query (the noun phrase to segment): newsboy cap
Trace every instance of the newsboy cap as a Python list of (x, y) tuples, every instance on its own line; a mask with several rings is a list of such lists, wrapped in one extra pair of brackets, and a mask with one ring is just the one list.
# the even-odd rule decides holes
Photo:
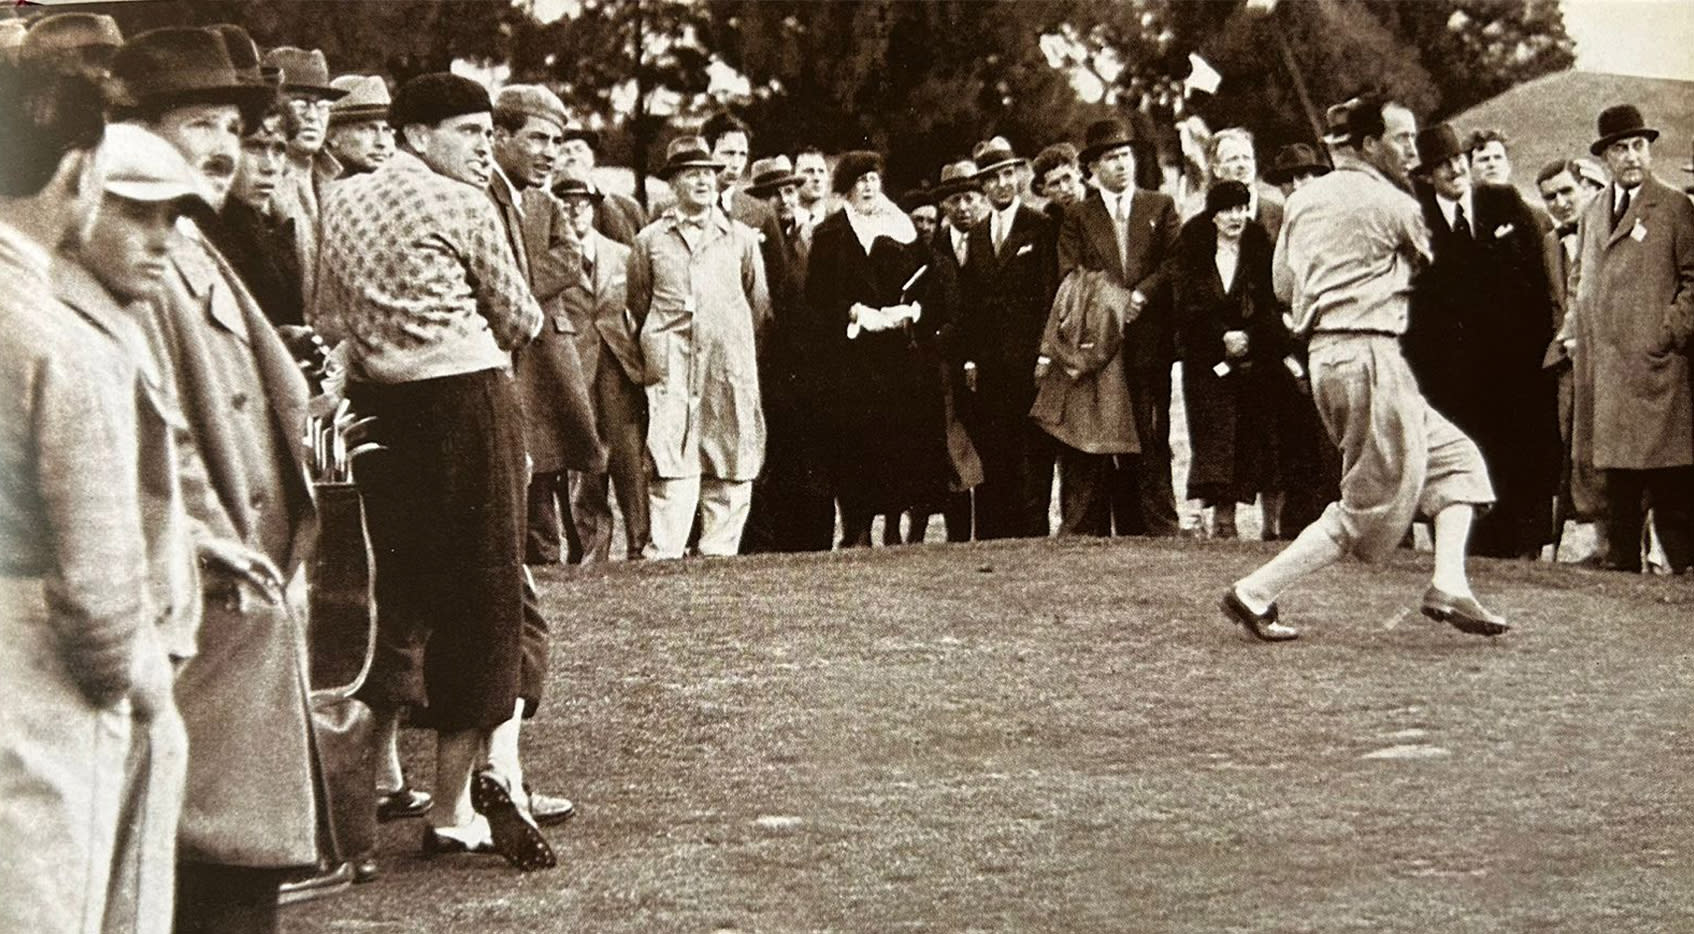
[(514, 113), (534, 117), (553, 123), (562, 133), (570, 123), (564, 104), (554, 92), (544, 86), (531, 84), (516, 84), (503, 87), (493, 101), (495, 114)]
[(188, 206), (210, 209), (202, 187), (203, 182), (176, 147), (165, 139), (136, 124), (118, 123), (109, 126), (100, 149), (102, 165), (105, 173), (103, 187), (105, 193), (133, 201), (153, 203), (175, 201), (189, 202)]

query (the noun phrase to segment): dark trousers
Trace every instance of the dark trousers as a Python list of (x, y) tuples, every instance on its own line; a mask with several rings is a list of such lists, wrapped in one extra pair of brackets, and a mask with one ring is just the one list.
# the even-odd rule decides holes
[(1645, 508), (1651, 506), (1654, 516), (1654, 525), (1672, 570), (1682, 572), (1694, 565), (1694, 467), (1676, 467), (1646, 470), (1605, 470), (1605, 487), (1608, 506), (1609, 553), (1612, 567), (1635, 572), (1640, 570)]
[(524, 563), (531, 565), (560, 563), (561, 558), (560, 543), (563, 536), (566, 551), (564, 556), (568, 563), (580, 563), (583, 552), (576, 525), (571, 516), (568, 473), (563, 471), (532, 474), (527, 493), (527, 518)]
[(1122, 455), (1115, 459), (1112, 474), (1112, 512), (1116, 519), (1116, 534), (1164, 537), (1176, 536), (1180, 528), (1171, 473), (1170, 422), (1172, 387), (1169, 365), (1149, 368), (1130, 367), (1128, 373), (1132, 410), (1141, 447), (1140, 455)]
[(180, 861), (177, 866), (177, 895), (174, 919), (174, 934), (272, 934), (278, 930), (278, 890), (288, 870), (252, 868)]
[(1029, 537), (1046, 537), (1050, 531), (1049, 513), (1051, 507), (1052, 485), (1059, 443), (1025, 416), (1014, 421), (1008, 420), (986, 432), (976, 444), (982, 464), (984, 480), (975, 489), (975, 534), (978, 539)]

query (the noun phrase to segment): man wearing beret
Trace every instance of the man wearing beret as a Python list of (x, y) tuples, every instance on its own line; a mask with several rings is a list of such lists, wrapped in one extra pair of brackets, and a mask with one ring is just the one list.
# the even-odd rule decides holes
[(425, 852), (496, 852), (524, 871), (553, 866), (555, 856), (520, 804), (522, 785), (494, 770), (475, 771), (496, 731), (519, 713), (524, 619), (522, 546), (526, 471), (520, 403), (510, 371), (511, 353), (538, 333), (543, 317), (486, 190), (494, 174), (492, 103), (479, 83), (437, 72), (411, 80), (396, 93), (390, 112), (403, 146), (376, 171), (345, 180), (328, 191), (323, 214), (323, 278), (314, 300), (320, 311), (334, 309), (334, 330), (350, 343), (347, 395), (356, 411), (376, 417), (372, 438), (386, 447), (362, 460), (358, 476), (376, 560), (375, 583), (385, 647), (423, 646), (421, 673), (406, 653), (380, 651), (367, 700), (382, 721), (384, 748), (378, 774), (391, 785), (401, 777), (390, 739), (400, 705), (413, 704), (412, 723), (437, 731), (435, 807), (423, 840)]
[(1604, 475), (1609, 526), (1609, 565), (1617, 570), (1640, 571), (1644, 495), (1654, 514), (1654, 525), (1672, 571), (1682, 573), (1694, 566), (1694, 399), (1691, 394), (1688, 347), (1694, 328), (1694, 207), (1683, 194), (1652, 175), (1652, 143), (1658, 135), (1633, 105), (1620, 105), (1601, 112), (1591, 153), (1604, 158), (1613, 182), (1583, 210), (1579, 223), (1578, 248), (1571, 275), (1573, 304), (1566, 323), (1574, 365), (1573, 459), (1588, 458)]
[[(319, 826), (301, 608), (295, 604), (316, 515), (303, 468), (301, 441), (308, 391), (300, 371), (232, 266), (199, 230), (189, 225), (173, 242), (161, 289), (144, 320), (154, 352), (181, 413), (185, 495), (202, 558), (202, 621), (196, 653), (179, 671), (175, 691), (189, 733), (190, 758), (178, 853), (177, 932), (272, 930), (278, 885), (289, 870), (319, 862)], [(113, 73), (133, 98), (121, 115), (143, 124), (171, 143), (195, 171), (214, 210), (223, 207), (237, 168), (243, 127), (260, 120), (276, 91), (245, 79), (232, 63), (223, 37), (210, 30), (170, 27), (135, 36), (114, 58)]]

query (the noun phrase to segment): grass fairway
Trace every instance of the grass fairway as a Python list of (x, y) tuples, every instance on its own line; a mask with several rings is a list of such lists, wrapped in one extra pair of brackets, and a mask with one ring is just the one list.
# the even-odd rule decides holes
[[(1318, 576), (1281, 602), (1305, 638), (1281, 647), (1253, 643), (1214, 608), (1223, 585), (1272, 553), (1269, 544), (1056, 540), (548, 571), (540, 581), (556, 633), (549, 703), (526, 733), (526, 762), (536, 785), (577, 799), (582, 816), (550, 832), (563, 867), (524, 877), (488, 855), (421, 860), (416, 822), (384, 827), (381, 881), (284, 911), (285, 932), (641, 932), (1694, 931), (1694, 750), (1690, 743), (1694, 587), (1689, 580), (1621, 576), (1560, 566), (1472, 562), (1478, 591), (1519, 627), (1496, 642), (1464, 635), (1416, 614), (1430, 556), (1405, 552), (1381, 567), (1349, 563)], [(414, 780), (430, 781), (424, 735), (406, 736)]]

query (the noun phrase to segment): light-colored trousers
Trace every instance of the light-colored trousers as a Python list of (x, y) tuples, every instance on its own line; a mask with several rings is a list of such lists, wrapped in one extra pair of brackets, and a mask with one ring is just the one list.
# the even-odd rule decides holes
[(700, 554), (706, 556), (732, 556), (738, 553), (742, 533), (747, 520), (752, 494), (752, 481), (732, 481), (711, 477), (694, 476), (674, 479), (654, 478), (649, 480), (650, 539), (645, 552), (647, 559), (673, 559), (683, 557), (696, 515), (700, 518), (701, 532), (697, 547)]
[(1347, 552), (1368, 561), (1382, 559), (1396, 548), (1417, 515), (1433, 517), (1448, 505), (1463, 503), (1486, 509), (1495, 499), (1484, 461), (1473, 441), (1427, 403), (1405, 361), (1397, 337), (1370, 335), (1328, 336), (1320, 333), (1311, 338), (1310, 369), (1314, 403), (1330, 436), (1342, 451), (1341, 501), (1330, 504), (1316, 522)]
[[(186, 768), (186, 733), (175, 707), (157, 712), (148, 721), (134, 717), (128, 697), (105, 709), (89, 704), (66, 667), (37, 579), (0, 578), (0, 842), (0, 931), (63, 934), (171, 931), (174, 899), (175, 842)], [(163, 655), (162, 644), (150, 629), (137, 638), (136, 653)]]

